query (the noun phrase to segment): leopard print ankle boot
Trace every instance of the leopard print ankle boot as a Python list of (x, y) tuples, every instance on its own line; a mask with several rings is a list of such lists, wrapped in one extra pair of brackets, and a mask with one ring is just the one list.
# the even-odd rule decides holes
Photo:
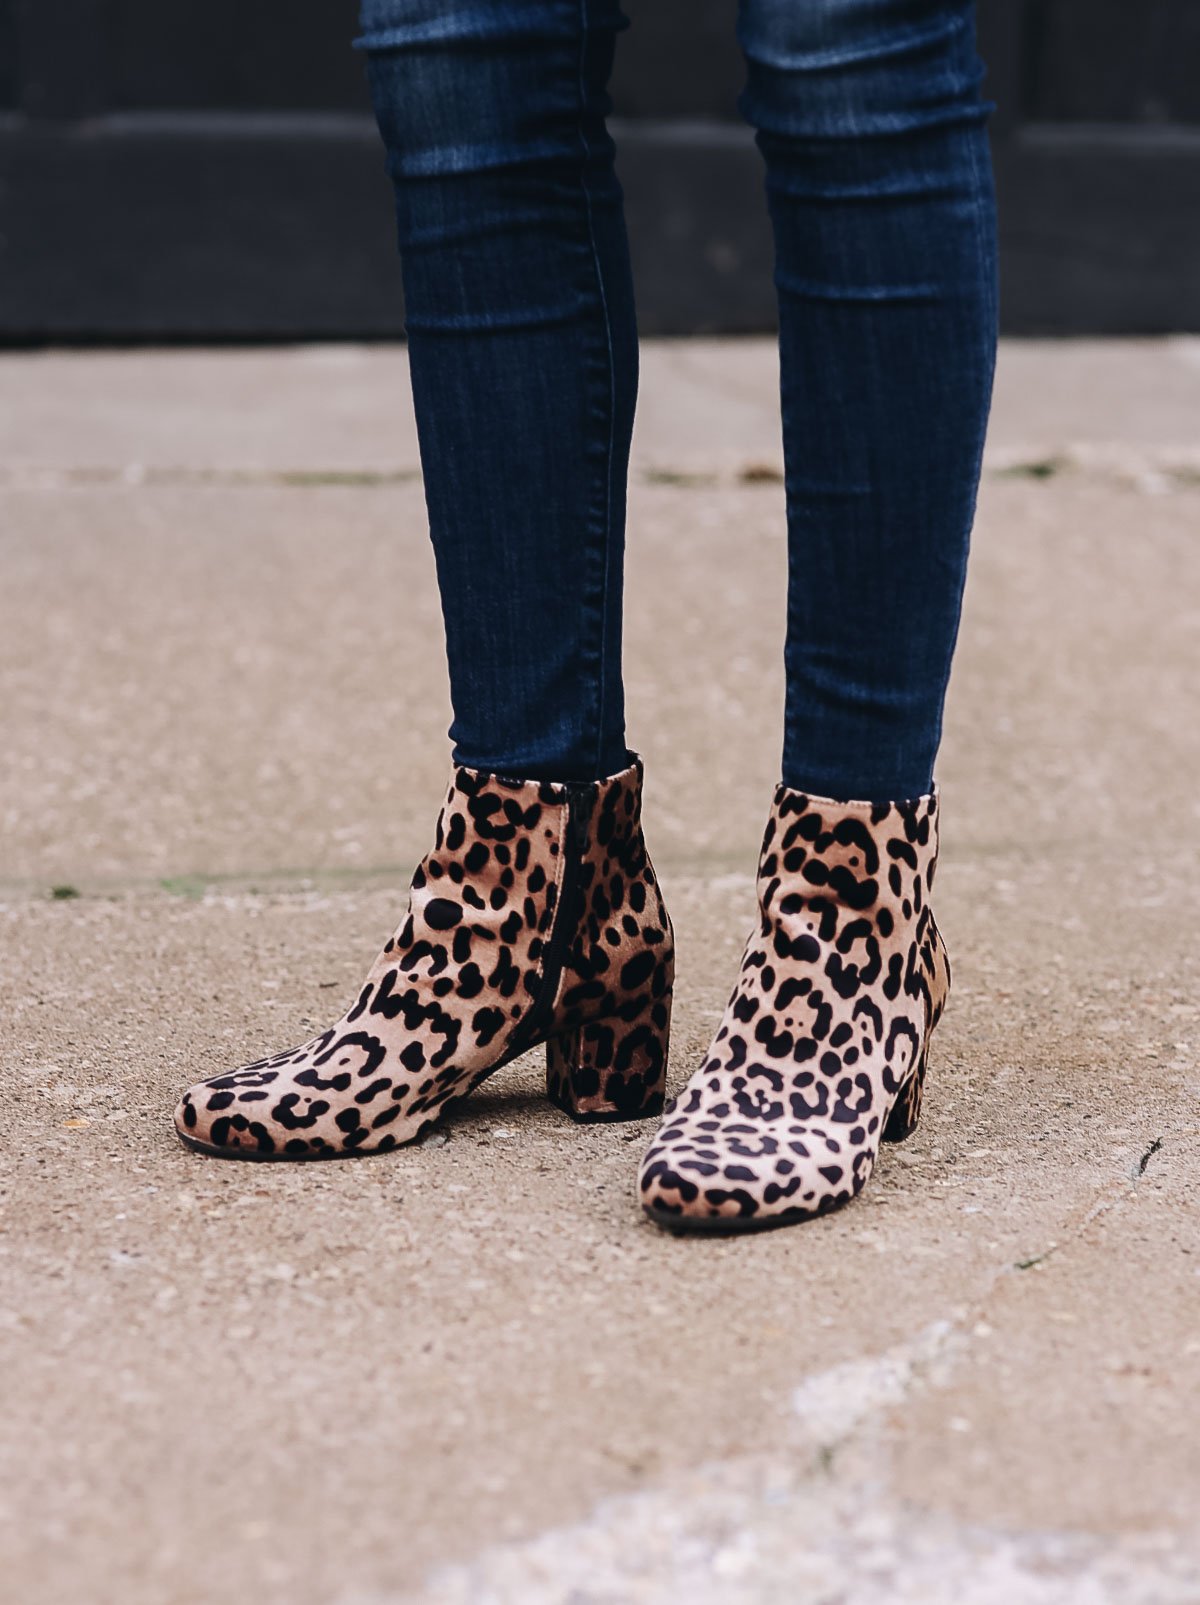
[(547, 1090), (553, 1101), (578, 1119), (628, 1119), (662, 1111), (673, 984), (673, 932), (643, 840), (640, 818), (642, 767), (636, 757), (627, 770), (590, 785), (521, 781), (456, 767), (438, 823), (435, 846), (414, 873), (406, 917), (377, 960), (356, 1000), (336, 1024), (302, 1046), (198, 1084), (185, 1093), (174, 1115), (178, 1134), (189, 1147), (224, 1157), (265, 1160), (330, 1158), (384, 1151), (412, 1141), (495, 1070), (538, 1043), (547, 1046)]
[(763, 841), (757, 884), (761, 921), (747, 943), (738, 980), (707, 1058), (672, 1104), (640, 1170), (640, 1195), (649, 1217), (672, 1230), (733, 1231), (789, 1224), (838, 1208), (860, 1192), (872, 1171), (881, 1140), (899, 1141), (911, 1134), (918, 1122), (930, 1035), (942, 1012), (951, 979), (946, 951), (928, 903), (938, 852), (937, 793), (902, 803), (832, 802), (779, 787)]

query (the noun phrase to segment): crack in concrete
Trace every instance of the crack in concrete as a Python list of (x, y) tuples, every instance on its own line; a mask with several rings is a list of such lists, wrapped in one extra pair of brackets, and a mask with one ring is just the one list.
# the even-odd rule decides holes
[(1151, 1158), (1162, 1149), (1165, 1138), (1159, 1135), (1151, 1144), (1141, 1156), (1136, 1173), (1137, 1178), (1144, 1175)]

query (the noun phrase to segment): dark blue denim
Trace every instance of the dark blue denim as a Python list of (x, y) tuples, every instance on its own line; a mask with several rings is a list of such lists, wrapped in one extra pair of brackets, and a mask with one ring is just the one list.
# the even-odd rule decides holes
[[(449, 652), (456, 761), (519, 775), (583, 780), (625, 764), (621, 631), (626, 470), (637, 387), (637, 334), (622, 202), (605, 121), (615, 36), (627, 23), (616, 0), (362, 0), (362, 47), (395, 190), (414, 396)], [(749, 67), (741, 105), (763, 153), (776, 252), (789, 553), (783, 780), (799, 789), (837, 798), (906, 798), (929, 790), (958, 623), (991, 384), (996, 326), (994, 201), (970, 0), (741, 0), (737, 34)], [(696, 663), (696, 674), (721, 674), (717, 661)]]

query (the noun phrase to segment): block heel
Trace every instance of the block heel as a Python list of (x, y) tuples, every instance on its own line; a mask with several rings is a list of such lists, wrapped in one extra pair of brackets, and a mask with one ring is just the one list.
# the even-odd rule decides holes
[(917, 1065), (903, 1087), (890, 1112), (881, 1135), (883, 1141), (894, 1143), (902, 1142), (914, 1133), (919, 1123), (928, 1061), (929, 1042), (927, 1037)]
[(621, 1015), (584, 1025), (547, 1042), (547, 1097), (576, 1121), (623, 1121), (660, 1115), (664, 1106), (672, 999), (670, 990), (646, 1000), (640, 1008), (623, 1010)]

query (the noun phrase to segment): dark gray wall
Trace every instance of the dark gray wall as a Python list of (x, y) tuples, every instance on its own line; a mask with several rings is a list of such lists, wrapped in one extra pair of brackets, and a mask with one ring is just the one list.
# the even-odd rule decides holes
[[(347, 46), (355, 24), (350, 0), (29, 0), (0, 0), (0, 341), (393, 336), (403, 327), (390, 198), (357, 57)], [(1200, 327), (1200, 3), (1183, 0), (980, 0), (981, 43), (1000, 110), (993, 131), (1001, 204), (1004, 324), (1015, 332), (1156, 332)], [(644, 331), (767, 330), (774, 318), (759, 159), (733, 108), (743, 71), (732, 33), (737, 0), (628, 0), (635, 26), (621, 41), (614, 93)]]

